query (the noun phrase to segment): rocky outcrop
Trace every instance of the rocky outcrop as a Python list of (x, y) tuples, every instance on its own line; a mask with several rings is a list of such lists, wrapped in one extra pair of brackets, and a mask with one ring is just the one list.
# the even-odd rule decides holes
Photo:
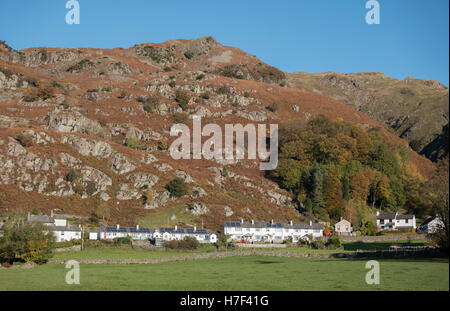
[(135, 188), (140, 189), (149, 189), (151, 188), (158, 182), (159, 178), (158, 176), (149, 173), (145, 173), (139, 172), (138, 173), (134, 173), (127, 176), (127, 179), (132, 182), (133, 182)]
[(123, 174), (127, 173), (136, 169), (136, 168), (125, 156), (121, 154), (116, 152), (110, 157), (109, 164), (111, 169), (118, 174)]
[(166, 190), (162, 190), (160, 191), (155, 191), (152, 199), (144, 205), (145, 210), (146, 209), (155, 209), (165, 205), (165, 204), (171, 200), (170, 192)]
[(120, 184), (118, 187), (116, 194), (116, 198), (119, 200), (125, 200), (138, 199), (142, 197), (142, 195), (138, 190), (131, 188), (130, 187), (128, 184)]
[(187, 210), (196, 216), (200, 216), (209, 213), (210, 211), (204, 203), (188, 203), (187, 206)]

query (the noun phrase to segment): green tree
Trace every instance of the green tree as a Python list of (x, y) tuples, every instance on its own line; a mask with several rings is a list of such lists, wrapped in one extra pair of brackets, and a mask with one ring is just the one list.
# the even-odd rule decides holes
[(181, 178), (176, 177), (166, 185), (166, 189), (170, 192), (171, 195), (175, 197), (180, 197), (185, 195), (189, 193), (189, 189), (187, 185), (183, 179)]
[(66, 180), (69, 182), (73, 182), (78, 176), (74, 168), (72, 168), (66, 176)]
[(11, 221), (3, 226), (4, 235), (0, 240), (0, 260), (11, 263), (16, 261), (27, 262), (31, 261), (40, 264), (47, 262), (53, 255), (55, 247), (56, 238), (52, 231), (49, 231), (44, 225), (25, 222), (21, 221), (15, 222)]
[(344, 177), (342, 180), (343, 194), (343, 198), (347, 203), (350, 199), (350, 186), (349, 181), (347, 177)]

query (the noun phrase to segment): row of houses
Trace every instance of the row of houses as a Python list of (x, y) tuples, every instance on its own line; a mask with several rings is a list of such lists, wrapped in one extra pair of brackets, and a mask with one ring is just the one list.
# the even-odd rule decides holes
[(89, 232), (89, 240), (110, 240), (123, 237), (130, 237), (134, 240), (157, 240), (159, 239), (164, 241), (177, 240), (182, 240), (186, 237), (191, 237), (196, 239), (201, 243), (217, 243), (217, 233), (213, 231), (205, 229), (199, 229), (195, 226), (192, 228), (179, 228), (178, 226), (156, 229), (146, 228), (142, 228), (138, 225), (135, 227), (122, 227), (118, 225), (114, 227), (100, 227), (98, 232)]
[(233, 240), (249, 242), (262, 242), (279, 243), (284, 241), (290, 239), (295, 243), (302, 239), (317, 239), (323, 236), (323, 225), (310, 221), (309, 223), (293, 223), (291, 220), (289, 223), (273, 222), (264, 222), (246, 221), (242, 220), (235, 222), (225, 222), (224, 227), (224, 234), (229, 236)]

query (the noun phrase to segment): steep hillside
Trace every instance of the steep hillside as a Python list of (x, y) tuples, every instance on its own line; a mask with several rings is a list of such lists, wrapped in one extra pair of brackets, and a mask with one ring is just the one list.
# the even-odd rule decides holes
[[(158, 44), (140, 44), (127, 49), (71, 49), (37, 48), (15, 51), (3, 45), (0, 51), (0, 212), (24, 211), (36, 208), (42, 212), (57, 211), (84, 216), (94, 223), (105, 220), (110, 223), (159, 225), (174, 224), (202, 225), (219, 230), (224, 220), (242, 218), (260, 220), (274, 219), (282, 221), (302, 219), (295, 197), (258, 169), (258, 161), (252, 160), (211, 161), (203, 160), (172, 160), (167, 148), (174, 139), (169, 133), (172, 123), (186, 123), (192, 130), (192, 116), (202, 116), (202, 124), (215, 123), (222, 126), (229, 124), (301, 122), (322, 115), (333, 120), (341, 119), (365, 129), (377, 129), (391, 146), (406, 145), (403, 141), (365, 114), (329, 97), (307, 90), (284, 87), (287, 75), (239, 49), (221, 45), (210, 36), (195, 40), (176, 40)], [(411, 167), (424, 177), (435, 167), (431, 162), (408, 148)], [(166, 185), (176, 177), (188, 184), (189, 193), (176, 198), (167, 191)]]
[(367, 114), (376, 120), (385, 124), (394, 130), (397, 135), (408, 140), (413, 149), (425, 155), (434, 161), (448, 155), (448, 140), (440, 140), (441, 143), (432, 143), (445, 133), (445, 128), (449, 121), (449, 89), (437, 81), (409, 78), (399, 80), (388, 77), (381, 73), (364, 73), (352, 74), (324, 73), (310, 74), (302, 72), (287, 74), (289, 86), (312, 90), (331, 97)]

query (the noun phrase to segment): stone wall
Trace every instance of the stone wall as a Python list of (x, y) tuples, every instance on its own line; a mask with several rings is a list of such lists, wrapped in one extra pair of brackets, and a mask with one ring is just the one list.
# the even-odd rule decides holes
[(344, 242), (368, 242), (368, 243), (372, 242), (393, 241), (402, 241), (411, 240), (426, 239), (426, 235), (422, 234), (410, 234), (408, 235), (392, 235), (370, 236), (340, 236), (341, 241)]

